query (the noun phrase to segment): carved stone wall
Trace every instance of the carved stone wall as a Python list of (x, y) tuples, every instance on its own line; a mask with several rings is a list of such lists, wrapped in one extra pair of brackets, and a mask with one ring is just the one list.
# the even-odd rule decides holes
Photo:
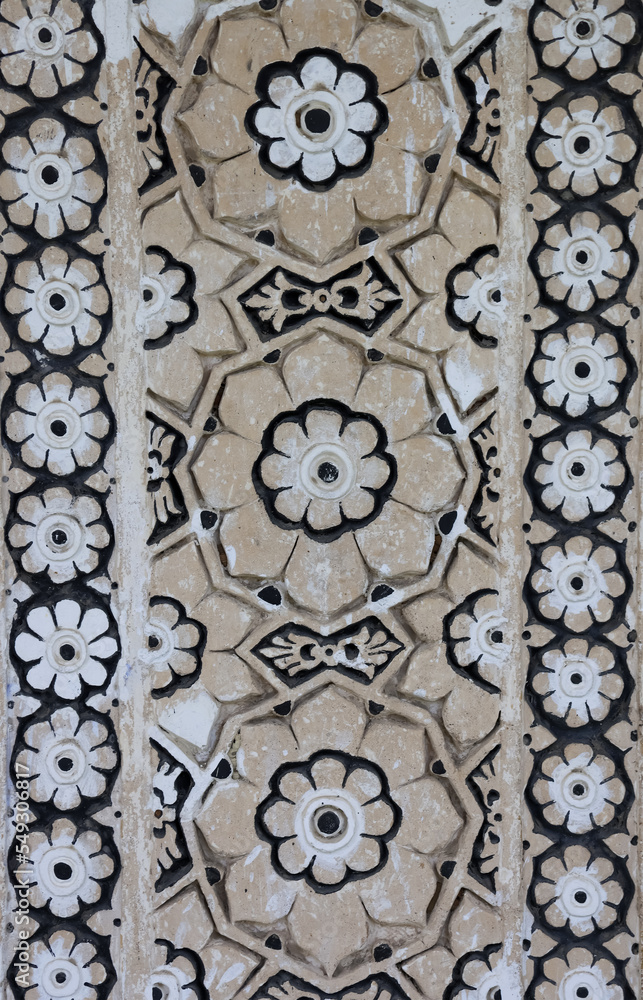
[(225, 0), (0, 0), (0, 308), (4, 508), (7, 818), (2, 832), (8, 876), (2, 941), (8, 993), (19, 1000), (341, 1000), (634, 1000), (639, 994), (637, 898), (639, 388), (643, 13), (637, 0), (438, 0), (434, 3), (361, 0)]

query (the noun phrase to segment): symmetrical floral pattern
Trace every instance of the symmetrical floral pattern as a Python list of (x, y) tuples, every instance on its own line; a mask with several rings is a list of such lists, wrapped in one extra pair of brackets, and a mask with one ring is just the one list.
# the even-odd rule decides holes
[(283, 878), (302, 878), (316, 891), (338, 891), (348, 882), (371, 876), (385, 865), (388, 853), (386, 843), (395, 836), (402, 815), (384, 789), (385, 777), (375, 766), (360, 758), (347, 758), (320, 750), (302, 767), (291, 766), (275, 773), (270, 783), (272, 794), (260, 804), (257, 815), (258, 828), (272, 844), (272, 864)]
[[(196, 95), (179, 107), (180, 119), (189, 131), (178, 154), (186, 159), (203, 194), (212, 180), (214, 200), (209, 207), (216, 219), (229, 220), (251, 231), (277, 211), (279, 235), (300, 253), (321, 261), (348, 239), (359, 217), (380, 220), (414, 216), (420, 207), (432, 163), (423, 163), (439, 142), (444, 125), (440, 88), (425, 73), (411, 26), (361, 17), (353, 0), (334, 0), (326, 22), (317, 26), (310, 22), (305, 0), (299, 0), (280, 15), (278, 7), (271, 18), (231, 16), (222, 20), (217, 40), (208, 53)], [(324, 204), (325, 221), (306, 218), (307, 206)], [(243, 53), (243, 67), (235, 54)], [(380, 197), (385, 184), (388, 198)]]
[(0, 296), (3, 334), (2, 435), (5, 459), (2, 478), (7, 548), (5, 581), (7, 634), (6, 686), (12, 717), (5, 730), (14, 745), (10, 755), (9, 866), (16, 902), (6, 901), (6, 926), (12, 925), (12, 958), (5, 975), (15, 996), (32, 1000), (107, 1000), (116, 978), (110, 954), (119, 920), (113, 907), (120, 866), (118, 848), (120, 811), (111, 796), (119, 774), (118, 701), (114, 678), (121, 648), (111, 597), (117, 586), (110, 576), (114, 533), (106, 504), (116, 482), (113, 458), (115, 422), (112, 406), (114, 367), (107, 338), (112, 326), (112, 300), (105, 276), (113, 276), (106, 204), (107, 187), (105, 114), (108, 102), (99, 6), (87, 0), (0, 0), (0, 194), (5, 214), (0, 252)]
[(70, 0), (61, 0), (54, 6), (34, 0), (28, 0), (24, 6), (5, 0), (0, 6), (0, 73), (5, 83), (12, 87), (27, 87), (36, 99), (51, 98), (82, 80), (88, 65), (98, 53), (97, 38), (84, 16), (82, 7)]
[(69, 251), (57, 245), (48, 245), (39, 258), (20, 261), (15, 269), (12, 280), (5, 293), (5, 307), (11, 315), (17, 335), (24, 344), (36, 345), (54, 356), (68, 356), (79, 348), (97, 347), (103, 339), (109, 312), (110, 300), (99, 263), (86, 256), (72, 256)]
[(46, 907), (57, 917), (68, 917), (78, 913), (82, 906), (95, 903), (100, 899), (104, 889), (104, 882), (114, 870), (114, 861), (104, 849), (101, 837), (95, 830), (79, 830), (71, 820), (59, 817), (48, 832), (36, 831), (29, 835), (30, 881), (32, 905), (37, 908)]
[(65, 373), (49, 373), (39, 382), (24, 381), (16, 384), (14, 392), (6, 397), (5, 402), (12, 409), (5, 420), (5, 432), (20, 460), (29, 468), (48, 472), (57, 477), (69, 476), (77, 470), (92, 471), (102, 459), (105, 448), (105, 441), (111, 428), (106, 400), (99, 384), (74, 384)]
[(103, 197), (105, 186), (97, 161), (99, 152), (91, 141), (83, 136), (68, 132), (61, 123), (53, 119), (41, 118), (32, 123), (26, 136), (17, 136), (7, 139), (2, 146), (2, 156), (7, 166), (0, 176), (0, 194), (5, 202), (9, 219), (19, 227), (33, 227), (38, 235), (46, 239), (60, 238), (65, 232), (78, 233), (87, 229), (95, 217), (96, 206)]
[(201, 663), (201, 654), (203, 645), (202, 626), (185, 616), (185, 611), (177, 601), (154, 598), (151, 603), (146, 633), (147, 639), (147, 649), (141, 656), (153, 673), (152, 687), (154, 692), (168, 693), (174, 687), (173, 682), (185, 682), (192, 683), (196, 679)]
[(82, 682), (93, 687), (102, 687), (108, 676), (106, 665), (112, 663), (118, 651), (117, 640), (107, 632), (114, 631), (111, 616), (101, 607), (83, 608), (78, 602), (66, 599), (57, 602), (53, 607), (39, 606), (32, 608), (26, 616), (26, 630), (17, 632), (13, 645), (15, 655), (26, 676), (26, 682), (36, 689), (47, 690), (52, 683), (56, 694), (61, 698), (73, 699), (81, 695)]
[[(17, 929), (26, 871), (32, 912), (7, 976), (17, 1000), (107, 1000), (119, 984), (157, 1000), (515, 1000), (635, 1000), (636, 701), (638, 399), (633, 390), (640, 367), (641, 12), (636, 0), (534, 0), (520, 11), (489, 3), (387, 4), (366, 0), (130, 3), (129, 61), (110, 5), (93, 0), (0, 0), (0, 331), (2, 362), (8, 696), (12, 793), (7, 816)], [(127, 833), (122, 904), (141, 912), (118, 914), (121, 833)], [(114, 399), (127, 431), (114, 451)], [(524, 838), (524, 897), (519, 899), (518, 838)], [(149, 936), (133, 944), (124, 915)], [(125, 977), (110, 963), (109, 948), (124, 956)], [(137, 548), (115, 550), (115, 528)], [(125, 772), (116, 739), (122, 710)], [(515, 808), (525, 775), (523, 813)]]
[(36, 941), (33, 946), (33, 984), (24, 994), (31, 1000), (44, 1000), (53, 996), (72, 996), (81, 1000), (94, 1000), (99, 994), (100, 988), (107, 978), (107, 970), (104, 963), (97, 955), (97, 949), (91, 942), (82, 940), (72, 930), (56, 930), (44, 938)]
[[(630, 752), (633, 672), (630, 656), (637, 618), (630, 601), (636, 565), (636, 499), (630, 467), (634, 376), (630, 323), (639, 318), (638, 294), (632, 284), (638, 258), (629, 237), (641, 153), (641, 109), (631, 98), (640, 85), (640, 10), (628, 2), (537, 0), (530, 13), (530, 30), (535, 69), (529, 82), (534, 128), (528, 145), (532, 167), (529, 212), (533, 213), (529, 307), (524, 319), (533, 332), (533, 352), (526, 379), (536, 406), (526, 410), (525, 428), (534, 428), (525, 482), (530, 502), (523, 527), (533, 538), (525, 592), (530, 656), (526, 695), (528, 719), (525, 740), (534, 759), (526, 797), (533, 819), (533, 835), (527, 823), (525, 846), (531, 883), (528, 891), (530, 954), (528, 996), (541, 1000), (600, 997), (610, 1000), (632, 999), (639, 988), (631, 948), (616, 945), (634, 932), (628, 908), (634, 891), (628, 865), (632, 848), (610, 849), (621, 830), (628, 845), (635, 836)], [(636, 82), (635, 88), (618, 86), (619, 73)]]
[(628, 247), (627, 238), (618, 226), (602, 222), (596, 212), (578, 212), (563, 221), (553, 224), (544, 231), (542, 249), (536, 251), (536, 265), (538, 273), (544, 280), (543, 285), (545, 293), (554, 301), (564, 303), (577, 313), (590, 309), (597, 301), (608, 300), (618, 293), (621, 282), (628, 276), (631, 268), (631, 252)]
[(538, 457), (533, 467), (534, 480), (544, 488), (538, 490), (541, 502), (546, 509), (559, 511), (563, 519), (569, 522), (579, 522), (594, 514), (603, 517), (614, 509), (617, 502), (618, 487), (622, 486), (626, 475), (617, 444), (608, 438), (594, 438), (590, 429), (570, 431), (562, 440), (558, 435), (540, 445)]
[[(237, 774), (216, 782), (195, 820), (219, 871), (225, 870), (224, 888), (233, 921), (253, 920), (267, 929), (285, 920), (292, 944), (319, 959), (330, 976), (340, 961), (362, 947), (367, 935), (367, 919), (383, 922), (392, 931), (399, 923), (422, 927), (437, 887), (436, 860), (457, 849), (456, 840), (464, 825), (461, 810), (445, 783), (427, 770), (425, 729), (390, 716), (369, 722), (361, 704), (353, 701), (340, 689), (332, 686), (299, 704), (288, 723), (261, 718), (241, 726), (236, 761)], [(327, 934), (330, 921), (341, 921), (342, 934)], [(404, 754), (402, 740), (412, 752)], [(391, 759), (392, 746), (399, 748)]]
[[(421, 372), (392, 365), (365, 370), (359, 354), (323, 335), (288, 353), (279, 376), (275, 370), (249, 369), (227, 379), (219, 406), (220, 427), (207, 441), (193, 471), (205, 500), (223, 515), (220, 535), (227, 557), (228, 571), (234, 576), (277, 577), (287, 564), (285, 580), (290, 593), (301, 603), (320, 610), (338, 599), (333, 593), (320, 599), (308, 580), (309, 570), (316, 560), (323, 560), (343, 592), (343, 601), (359, 597), (367, 583), (367, 566), (383, 577), (424, 574), (429, 568), (439, 514), (455, 507), (465, 473), (453, 445), (430, 428), (431, 410), (426, 382)], [(307, 386), (304, 371), (320, 357), (342, 359), (341, 383), (330, 376), (322, 379), (329, 395), (320, 399), (316, 385)], [(262, 394), (258, 417), (248, 418), (244, 401)], [(401, 552), (393, 539), (403, 530), (415, 540)], [(414, 400), (408, 408), (402, 399), (407, 395)]]
[(567, 639), (562, 648), (550, 648), (537, 656), (532, 682), (533, 689), (541, 700), (541, 710), (548, 715), (564, 721), (566, 725), (574, 728), (585, 725), (591, 721), (602, 721), (609, 714), (613, 703), (619, 699), (624, 689), (624, 681), (616, 663), (615, 655), (607, 646), (591, 643), (581, 638)]
[(304, 405), (291, 414), (280, 415), (271, 425), (263, 440), (264, 448), (254, 467), (255, 484), (260, 496), (264, 489), (267, 495), (264, 501), (270, 516), (287, 528), (303, 528), (312, 537), (329, 538), (363, 526), (379, 513), (397, 478), (396, 462), (387, 450), (387, 435), (378, 419), (343, 408), (341, 404), (319, 401)]
[(598, 929), (609, 927), (618, 917), (619, 904), (623, 898), (623, 889), (614, 877), (614, 865), (607, 857), (592, 858), (590, 851), (579, 843), (566, 849), (562, 858), (553, 856), (545, 860), (540, 867), (541, 881), (536, 884), (534, 892), (536, 902), (543, 907), (543, 917), (550, 926), (560, 928), (567, 925), (575, 936), (584, 937)]
[(386, 106), (376, 99), (377, 83), (372, 73), (364, 67), (353, 63), (347, 64), (332, 51), (318, 51), (314, 53), (302, 52), (292, 64), (279, 63), (265, 67), (257, 79), (256, 90), (264, 99), (247, 111), (246, 122), (250, 132), (260, 145), (259, 157), (263, 168), (279, 177), (296, 176), (305, 188), (327, 190), (339, 177), (361, 172), (369, 168), (373, 155), (373, 140), (389, 125)]
[(54, 583), (61, 583), (95, 572), (103, 563), (111, 538), (111, 528), (99, 500), (92, 495), (76, 493), (76, 496), (64, 487), (49, 488), (41, 495), (28, 493), (20, 497), (15, 506), (15, 517), (8, 533), (9, 544), (15, 548), (16, 564), (27, 574), (46, 574)]
[(35, 802), (52, 801), (57, 809), (66, 810), (76, 808), (83, 798), (96, 799), (104, 793), (117, 764), (117, 756), (112, 744), (112, 733), (104, 722), (93, 716), (83, 721), (72, 707), (65, 707), (55, 711), (47, 721), (34, 723), (25, 730), (24, 739), (27, 748), (21, 751), (17, 759), (30, 776), (30, 794)]

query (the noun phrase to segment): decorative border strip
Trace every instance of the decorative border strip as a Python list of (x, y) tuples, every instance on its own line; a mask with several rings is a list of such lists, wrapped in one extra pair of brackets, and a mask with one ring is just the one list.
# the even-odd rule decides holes
[(526, 924), (530, 957), (529, 998), (608, 996), (617, 1000), (635, 997), (637, 948), (632, 867), (635, 862), (636, 829), (633, 749), (637, 736), (632, 709), (636, 608), (630, 604), (636, 563), (636, 497), (631, 469), (636, 460), (636, 373), (634, 326), (639, 314), (634, 292), (639, 258), (632, 238), (642, 134), (633, 99), (643, 86), (639, 72), (641, 16), (639, 5), (628, 1), (608, 8), (537, 0), (530, 12), (532, 132), (527, 151), (534, 177), (528, 210), (533, 217), (530, 265), (534, 280), (526, 320), (534, 334), (534, 349), (525, 377), (533, 402), (525, 422), (532, 444), (524, 480), (531, 508), (527, 525), (531, 563), (525, 586), (529, 651), (525, 740), (533, 759), (526, 795), (530, 816), (525, 850), (530, 858)]
[(112, 366), (103, 356), (111, 325), (111, 300), (105, 276), (107, 171), (101, 122), (107, 107), (97, 95), (106, 48), (92, 15), (93, 0), (58, 0), (47, 14), (41, 4), (26, 0), (24, 4), (0, 3), (0, 105), (5, 116), (0, 141), (0, 196), (5, 217), (0, 320), (8, 335), (6, 367), (10, 383), (2, 404), (2, 442), (8, 454), (8, 510), (5, 538), (15, 569), (8, 605), (13, 612), (9, 645), (9, 707), (17, 721), (10, 765), (15, 791), (8, 864), (16, 894), (8, 978), (16, 998), (37, 986), (40, 995), (104, 1000), (117, 978), (110, 955), (110, 933), (121, 923), (110, 911), (121, 864), (113, 833), (119, 816), (110, 799), (120, 766), (111, 683), (121, 650), (112, 609), (109, 567), (115, 540), (108, 509), (115, 420), (109, 397)]

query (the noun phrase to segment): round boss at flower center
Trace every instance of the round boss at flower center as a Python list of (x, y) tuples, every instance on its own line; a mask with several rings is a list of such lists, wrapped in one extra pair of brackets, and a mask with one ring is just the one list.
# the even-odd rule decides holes
[(66, 629), (57, 629), (48, 641), (48, 657), (57, 670), (62, 673), (72, 673), (78, 671), (85, 662), (87, 655), (87, 646), (80, 632)]
[(304, 152), (315, 152), (321, 150), (331, 150), (333, 146), (346, 131), (346, 115), (342, 101), (332, 92), (321, 89), (314, 92), (314, 97), (305, 92), (297, 94), (285, 110), (284, 123), (288, 139), (292, 145)]
[(592, 240), (586, 238), (571, 241), (567, 249), (565, 256), (565, 262), (568, 269), (572, 274), (580, 277), (585, 276), (597, 269), (600, 261), (600, 255), (599, 250)]
[(42, 985), (48, 996), (66, 998), (73, 996), (81, 984), (81, 973), (74, 961), (58, 958), (47, 963), (42, 974)]
[(44, 517), (38, 526), (36, 540), (39, 548), (46, 551), (49, 559), (53, 561), (69, 561), (79, 549), (83, 540), (83, 531), (81, 526), (75, 518), (62, 514), (56, 513)]
[(36, 434), (46, 448), (71, 448), (82, 435), (83, 429), (81, 419), (77, 409), (60, 401), (54, 401), (44, 406), (39, 412), (35, 424)]
[(588, 167), (600, 160), (604, 153), (605, 144), (601, 130), (588, 124), (580, 124), (569, 129), (563, 138), (563, 148), (566, 158), (570, 163), (579, 167)]
[(80, 297), (78, 291), (69, 282), (62, 280), (49, 280), (42, 284), (36, 295), (36, 307), (41, 317), (48, 323), (61, 326), (70, 324), (79, 316), (81, 309)]
[(592, 567), (585, 563), (572, 563), (564, 568), (557, 582), (562, 595), (570, 604), (590, 602), (600, 591), (599, 582), (592, 571)]
[(316, 101), (307, 104), (297, 112), (296, 119), (299, 129), (308, 137), (318, 142), (323, 142), (331, 132), (335, 121), (333, 111), (330, 105), (325, 102)]
[(62, 893), (66, 895), (72, 895), (82, 886), (87, 876), (85, 865), (81, 854), (74, 847), (53, 847), (44, 854), (38, 868), (38, 878), (46, 892), (53, 895)]
[(55, 19), (47, 15), (31, 18), (25, 32), (25, 39), (27, 47), (33, 54), (42, 58), (57, 56), (63, 48), (64, 34)]
[(56, 742), (48, 751), (46, 759), (46, 767), (55, 782), (69, 785), (77, 783), (82, 777), (86, 770), (87, 764), (85, 756), (81, 748), (75, 741), (67, 740), (61, 744)]
[(364, 828), (363, 816), (358, 802), (350, 795), (342, 790), (312, 790), (300, 803), (295, 819), (295, 830), (304, 845), (313, 852), (321, 852), (331, 854), (345, 850), (359, 840)]
[(320, 444), (314, 446), (304, 455), (300, 468), (300, 477), (303, 488), (313, 496), (324, 499), (338, 499), (346, 495), (355, 485), (357, 474), (356, 466), (345, 448), (337, 444), (332, 445)]
[(576, 449), (566, 456), (561, 468), (561, 476), (566, 487), (578, 491), (585, 491), (597, 484), (600, 480), (601, 474), (601, 466), (596, 456), (588, 449)]
[(566, 389), (572, 392), (592, 393), (601, 386), (605, 378), (605, 361), (597, 351), (590, 351), (583, 347), (578, 347), (567, 350), (560, 368), (560, 379)]
[(560, 672), (560, 687), (564, 694), (571, 698), (581, 698), (586, 696), (594, 689), (596, 682), (596, 674), (588, 662), (580, 659), (572, 659), (563, 666)]
[(604, 902), (600, 890), (600, 884), (597, 884), (596, 880), (585, 874), (572, 873), (564, 878), (560, 894), (560, 900), (565, 912), (572, 917), (587, 917), (596, 913)]
[(591, 46), (595, 44), (602, 35), (601, 25), (598, 19), (589, 11), (582, 11), (573, 16), (568, 18), (565, 22), (565, 32), (570, 42), (575, 46)]
[(64, 157), (49, 153), (42, 153), (35, 157), (28, 168), (28, 177), (29, 183), (35, 195), (47, 201), (57, 200), (68, 194), (71, 189), (73, 181), (73, 173), (70, 164)]
[(596, 787), (594, 781), (587, 772), (576, 771), (572, 770), (563, 780), (561, 786), (562, 797), (567, 804), (573, 808), (578, 809), (585, 809), (589, 807), (593, 801), (596, 795)]
[(579, 970), (567, 974), (561, 984), (560, 997), (566, 1000), (600, 1000), (608, 995), (604, 983), (590, 970)]
[(147, 649), (144, 654), (145, 659), (149, 662), (159, 661), (167, 658), (174, 649), (174, 643), (170, 631), (164, 623), (155, 619), (151, 619), (147, 624), (145, 628), (145, 634), (147, 638)]
[(142, 303), (141, 310), (142, 314), (148, 317), (158, 313), (162, 308), (166, 299), (166, 294), (161, 281), (154, 277), (147, 275), (143, 280), (141, 290)]
[(344, 813), (338, 809), (328, 809), (324, 806), (319, 809), (315, 815), (315, 825), (317, 830), (321, 835), (329, 838), (341, 833), (346, 824), (346, 818)]

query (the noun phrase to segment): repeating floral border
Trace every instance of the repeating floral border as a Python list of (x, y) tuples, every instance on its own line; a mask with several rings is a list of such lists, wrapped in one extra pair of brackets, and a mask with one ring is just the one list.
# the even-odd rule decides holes
[(531, 508), (525, 525), (531, 562), (524, 589), (528, 659), (525, 742), (533, 761), (525, 795), (529, 813), (525, 845), (531, 876), (527, 891), (528, 998), (609, 996), (611, 1000), (633, 1000), (636, 988), (636, 933), (631, 866), (635, 858), (633, 748), (637, 737), (633, 713), (635, 614), (630, 608), (636, 552), (636, 500), (630, 463), (635, 456), (636, 363), (630, 349), (639, 312), (633, 290), (639, 259), (632, 239), (642, 135), (636, 98), (641, 86), (640, 7), (627, 1), (604, 7), (535, 0), (529, 21), (532, 67), (529, 83), (533, 127), (527, 150), (533, 181), (527, 207), (534, 241), (528, 262), (534, 279), (525, 321), (533, 332), (533, 352), (525, 375), (532, 401), (524, 423), (532, 443), (524, 479)]
[(93, 0), (61, 0), (48, 6), (33, 0), (20, 4), (0, 2), (0, 96), (4, 113), (0, 135), (0, 208), (3, 214), (4, 283), (0, 292), (0, 320), (8, 338), (6, 363), (10, 384), (2, 404), (2, 441), (7, 453), (9, 503), (4, 537), (14, 564), (11, 632), (9, 642), (11, 708), (18, 718), (9, 766), (17, 803), (10, 816), (9, 869), (17, 897), (9, 946), (16, 949), (6, 974), (15, 997), (73, 994), (76, 1000), (104, 1000), (117, 978), (110, 950), (110, 933), (121, 924), (111, 909), (121, 864), (114, 836), (120, 814), (111, 800), (120, 762), (111, 683), (120, 653), (118, 630), (111, 606), (109, 567), (115, 537), (107, 508), (111, 490), (110, 465), (115, 429), (104, 346), (111, 329), (111, 300), (105, 274), (107, 174), (101, 126), (107, 106), (100, 103), (101, 73), (105, 55), (104, 41), (92, 16)]

